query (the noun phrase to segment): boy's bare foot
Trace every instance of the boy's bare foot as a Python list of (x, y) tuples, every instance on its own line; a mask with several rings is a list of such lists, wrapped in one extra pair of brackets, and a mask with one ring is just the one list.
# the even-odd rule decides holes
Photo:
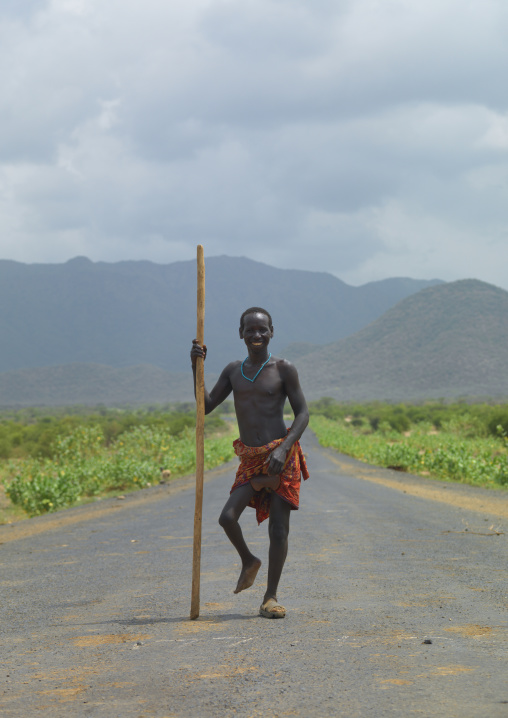
[(234, 591), (235, 594), (240, 592), (250, 587), (254, 582), (257, 574), (261, 565), (261, 560), (254, 558), (252, 562), (248, 564), (243, 566), (236, 588)]
[(250, 483), (252, 487), (255, 491), (259, 491), (264, 488), (269, 488), (275, 491), (279, 488), (280, 482), (280, 476), (270, 476), (260, 475), (250, 479)]

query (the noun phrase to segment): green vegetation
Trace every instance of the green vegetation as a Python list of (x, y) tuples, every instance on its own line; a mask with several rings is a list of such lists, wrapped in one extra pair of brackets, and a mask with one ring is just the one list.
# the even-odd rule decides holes
[(372, 403), (368, 404), (342, 404), (326, 398), (311, 404), (311, 427), (316, 433), (321, 444), (373, 464), (436, 478), (489, 487), (508, 486), (508, 406), (453, 404), (436, 402), (417, 405)]
[[(134, 410), (78, 407), (43, 411), (39, 409), (11, 410), (0, 415), (0, 476), (9, 504), (3, 507), (0, 491), (0, 522), (50, 512), (101, 496), (145, 487), (160, 482), (162, 469), (170, 469), (172, 479), (195, 471), (194, 405), (189, 403), (162, 407), (151, 406)], [(311, 427), (317, 434), (321, 444), (374, 464), (442, 479), (490, 487), (508, 486), (508, 405), (432, 402), (417, 404), (389, 404), (377, 402), (366, 404), (339, 403), (328, 397), (311, 403)], [(205, 465), (209, 469), (233, 458), (231, 427), (221, 416), (232, 410), (231, 403), (224, 403), (223, 413), (216, 413), (206, 418)]]
[[(161, 470), (169, 469), (173, 478), (193, 472), (195, 468), (195, 418), (192, 413), (147, 411), (125, 412), (104, 410), (103, 414), (57, 414), (33, 417), (32, 412), (5, 417), (0, 422), (0, 439), (4, 457), (1, 470), (6, 495), (12, 503), (31, 516), (53, 511), (111, 492), (121, 492), (149, 486), (161, 480)], [(205, 467), (209, 469), (231, 459), (233, 455), (230, 427), (218, 415), (207, 417), (205, 425)]]
[[(59, 444), (57, 440), (72, 434), (77, 428), (99, 426), (104, 436), (104, 442), (107, 447), (116, 441), (121, 434), (141, 425), (153, 428), (159, 427), (172, 435), (177, 435), (183, 428), (195, 426), (194, 402), (153, 406), (147, 406), (134, 409), (108, 409), (104, 407), (92, 408), (81, 406), (48, 409), (32, 408), (5, 410), (0, 414), (0, 459), (19, 458), (52, 458), (59, 453)], [(206, 418), (206, 425), (208, 432), (223, 425), (218, 414), (233, 413), (233, 402), (224, 402), (213, 415)]]
[(60, 440), (64, 437), (72, 435), (78, 428), (99, 427), (103, 435), (103, 440), (106, 445), (113, 443), (123, 433), (142, 424), (153, 428), (164, 426), (170, 434), (178, 434), (183, 428), (194, 426), (194, 417), (189, 413), (172, 412), (164, 413), (149, 413), (145, 411), (136, 412), (105, 410), (101, 413), (74, 410), (72, 414), (56, 410), (45, 414), (38, 409), (4, 413), (0, 421), (0, 458), (52, 458), (60, 453)]

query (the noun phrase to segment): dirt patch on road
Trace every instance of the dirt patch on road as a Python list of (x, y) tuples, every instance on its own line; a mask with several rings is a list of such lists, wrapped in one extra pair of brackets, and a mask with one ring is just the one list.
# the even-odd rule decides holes
[(455, 633), (463, 637), (480, 638), (492, 634), (493, 628), (486, 626), (482, 626), (474, 624), (468, 624), (468, 625), (448, 627), (445, 631)]

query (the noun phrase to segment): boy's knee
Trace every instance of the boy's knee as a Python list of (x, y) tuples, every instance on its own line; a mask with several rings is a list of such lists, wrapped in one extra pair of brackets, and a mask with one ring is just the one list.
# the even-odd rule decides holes
[(283, 543), (287, 540), (289, 532), (289, 527), (283, 522), (274, 521), (270, 524), (269, 529), (269, 535), (271, 540), (277, 542)]
[(229, 512), (225, 511), (224, 511), (220, 514), (218, 521), (219, 525), (224, 529), (230, 526), (234, 523), (234, 518)]

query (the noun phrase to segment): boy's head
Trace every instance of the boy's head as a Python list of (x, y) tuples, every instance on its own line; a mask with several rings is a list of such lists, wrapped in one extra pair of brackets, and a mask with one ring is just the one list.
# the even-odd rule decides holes
[(265, 315), (268, 319), (269, 326), (272, 327), (272, 319), (270, 313), (266, 310), (262, 308), (258, 307), (251, 307), (243, 312), (240, 319), (240, 331), (242, 331), (244, 327), (244, 320), (247, 315), (251, 314), (255, 314), (257, 313)]

